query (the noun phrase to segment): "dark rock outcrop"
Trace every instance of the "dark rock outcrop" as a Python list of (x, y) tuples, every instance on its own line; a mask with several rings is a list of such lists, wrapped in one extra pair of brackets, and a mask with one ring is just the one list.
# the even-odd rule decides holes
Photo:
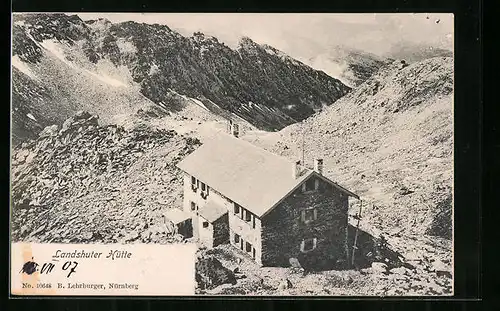
[(196, 274), (195, 276), (197, 284), (200, 289), (211, 289), (223, 284), (236, 284), (236, 278), (234, 272), (227, 268), (223, 266), (219, 260), (212, 256), (201, 256), (197, 261), (195, 267)]

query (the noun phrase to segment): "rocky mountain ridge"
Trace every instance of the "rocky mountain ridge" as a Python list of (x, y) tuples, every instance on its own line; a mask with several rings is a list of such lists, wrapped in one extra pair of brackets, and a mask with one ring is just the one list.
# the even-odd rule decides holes
[(398, 44), (392, 46), (390, 50), (385, 56), (390, 58), (399, 59), (405, 59), (408, 63), (412, 63), (422, 61), (426, 59), (437, 57), (453, 57), (453, 51), (446, 49), (423, 44), (417, 44), (403, 41)]
[[(349, 92), (350, 88), (333, 78), (302, 63), (267, 45), (260, 45), (248, 38), (242, 38), (239, 46), (235, 51), (214, 38), (198, 32), (187, 38), (164, 25), (131, 22), (111, 23), (107, 20), (83, 21), (77, 15), (56, 14), (15, 14), (13, 21), (13, 65), (19, 71), (13, 77), (15, 99), (12, 106), (23, 111), (16, 127), (25, 132), (52, 124), (44, 122), (43, 117), (61, 122), (81, 108), (97, 114), (105, 121), (109, 114), (131, 114), (136, 110), (145, 106), (157, 105), (167, 113), (183, 109), (170, 100), (171, 91), (197, 100), (207, 109), (217, 114), (223, 111), (249, 122), (261, 129), (276, 130), (305, 118), (331, 104)], [(34, 82), (41, 88), (46, 88), (52, 100), (43, 101), (61, 111), (63, 116), (43, 116), (36, 110), (41, 108), (34, 104), (26, 108), (29, 97), (26, 93), (16, 93), (19, 88)], [(27, 109), (40, 124), (34, 126), (26, 114)], [(85, 97), (81, 99), (67, 100), (76, 93)], [(111, 91), (115, 97), (120, 96), (120, 100), (105, 95)], [(114, 111), (109, 106), (122, 106)]]

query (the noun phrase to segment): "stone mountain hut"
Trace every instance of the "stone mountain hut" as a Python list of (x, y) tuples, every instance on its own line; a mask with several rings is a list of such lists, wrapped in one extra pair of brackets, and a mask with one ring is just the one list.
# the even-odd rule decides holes
[(288, 266), (290, 258), (298, 258), (301, 263), (309, 261), (333, 262), (347, 259), (348, 197), (360, 198), (323, 175), (323, 161), (319, 159), (315, 160), (314, 169), (309, 169), (301, 165), (300, 161), (293, 162), (258, 147), (237, 137), (238, 131), (232, 123), (228, 128), (230, 134), (223, 133), (208, 141), (180, 162), (178, 166), (184, 173), (184, 194), (183, 211), (191, 216), (192, 235), (203, 245), (209, 248), (225, 243), (230, 243), (237, 251), (244, 252), (262, 266)]

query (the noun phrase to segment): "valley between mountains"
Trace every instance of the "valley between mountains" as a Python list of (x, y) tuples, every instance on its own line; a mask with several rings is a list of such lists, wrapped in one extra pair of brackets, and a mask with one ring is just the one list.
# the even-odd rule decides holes
[[(182, 205), (182, 175), (175, 165), (209, 138), (226, 130), (227, 118), (240, 124), (241, 139), (293, 160), (304, 157), (306, 165), (311, 166), (314, 158), (324, 158), (325, 176), (363, 197), (361, 229), (376, 237), (383, 235), (391, 249), (399, 253), (406, 265), (395, 268), (375, 266), (350, 271), (327, 271), (302, 275), (285, 268), (257, 268), (246, 258), (229, 252), (225, 247), (200, 251), (201, 273), (213, 283), (210, 287), (199, 280), (198, 294), (291, 295), (448, 295), (452, 293), (453, 137), (453, 58), (443, 52), (410, 62), (343, 50), (329, 53), (349, 65), (341, 77), (332, 77), (270, 46), (243, 37), (238, 48), (233, 50), (215, 38), (197, 32), (188, 38), (164, 25), (131, 22), (113, 23), (103, 19), (84, 21), (74, 14), (15, 14), (13, 22), (12, 90), (11, 216), (12, 241), (63, 243), (170, 243), (185, 241), (165, 225), (164, 211)], [(351, 205), (350, 215), (356, 214), (361, 207), (358, 203)], [(329, 58), (324, 55), (310, 62), (326, 62)]]

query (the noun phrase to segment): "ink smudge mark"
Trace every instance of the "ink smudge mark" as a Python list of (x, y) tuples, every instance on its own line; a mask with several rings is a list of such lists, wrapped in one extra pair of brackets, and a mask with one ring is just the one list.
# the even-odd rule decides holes
[[(33, 261), (29, 261), (25, 263), (24, 264), (20, 272), (18, 273), (26, 273), (26, 274), (30, 275), (37, 271), (38, 264), (35, 262)], [(32, 259), (34, 259), (33, 256)]]

